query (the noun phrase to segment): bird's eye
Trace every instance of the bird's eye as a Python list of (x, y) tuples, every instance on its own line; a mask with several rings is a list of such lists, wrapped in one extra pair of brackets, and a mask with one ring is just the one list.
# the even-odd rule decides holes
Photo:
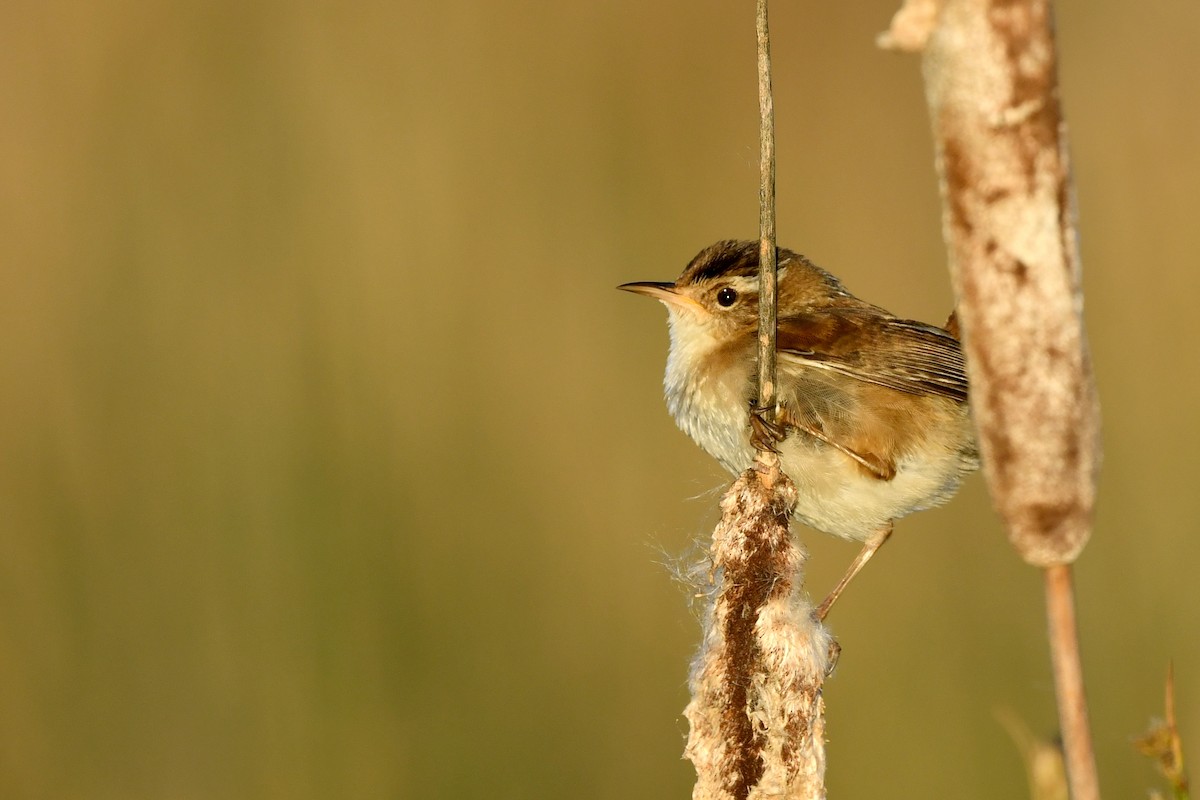
[(716, 294), (717, 303), (724, 308), (728, 308), (734, 305), (738, 299), (738, 295), (737, 291), (729, 287), (724, 287)]

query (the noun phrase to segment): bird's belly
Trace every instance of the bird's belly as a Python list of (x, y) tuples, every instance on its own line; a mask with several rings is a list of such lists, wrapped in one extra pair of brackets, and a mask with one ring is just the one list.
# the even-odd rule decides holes
[(953, 495), (965, 473), (975, 468), (971, 456), (950, 450), (933, 455), (907, 456), (899, 459), (895, 476), (889, 481), (869, 475), (842, 452), (821, 443), (792, 436), (782, 444), (781, 457), (784, 468), (797, 488), (797, 503), (794, 516), (804, 523), (824, 532), (851, 540), (864, 541), (885, 525), (910, 513), (942, 504)]
[[(870, 475), (849, 455), (803, 433), (794, 431), (779, 445), (782, 466), (797, 488), (797, 503), (794, 516), (802, 522), (821, 531), (847, 539), (863, 541), (891, 521), (916, 511), (943, 504), (954, 494), (963, 476), (978, 466), (971, 440), (966, 410), (948, 416), (928, 433), (919, 452), (904, 453), (896, 462), (896, 475), (889, 481)], [(681, 429), (735, 475), (750, 467), (755, 453), (749, 439), (749, 418), (745, 403), (738, 398), (736, 385), (711, 387), (722, 402), (698, 403), (695, 393), (668, 394), (671, 411)]]
[[(864, 541), (885, 525), (910, 513), (942, 504), (953, 495), (965, 474), (978, 466), (973, 453), (960, 451), (948, 440), (944, 448), (934, 447), (919, 455), (909, 454), (898, 459), (895, 477), (888, 481), (869, 474), (847, 454), (802, 434), (794, 433), (779, 445), (782, 467), (797, 487), (797, 502), (793, 517), (813, 528), (845, 539)], [(687, 431), (728, 470), (737, 474), (750, 466), (755, 454), (747, 433), (749, 427), (744, 416), (740, 425), (730, 420), (713, 420), (700, 431)]]

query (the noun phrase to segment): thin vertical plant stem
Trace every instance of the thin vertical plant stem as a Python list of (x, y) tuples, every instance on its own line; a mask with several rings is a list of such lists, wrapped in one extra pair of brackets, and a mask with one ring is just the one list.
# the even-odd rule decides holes
[[(782, 471), (774, 448), (775, 425), (766, 425), (754, 465), (741, 474), (721, 501), (722, 515), (709, 550), (713, 583), (704, 623), (704, 638), (689, 680), (692, 698), (685, 712), (690, 728), (686, 753), (698, 772), (692, 800), (755, 800), (784, 797), (794, 800), (825, 800), (824, 704), (821, 690), (834, 646), (828, 631), (817, 620), (803, 590), (802, 569), (807, 554), (790, 536), (789, 524), (796, 500), (796, 488)], [(774, 135), (766, 0), (758, 0), (756, 18), (762, 154), (760, 192), (760, 312), (758, 413), (773, 421), (775, 401), (776, 259), (774, 199)]]
[(1065, 760), (1073, 798), (1077, 800), (1098, 800), (1099, 792), (1094, 751), (1091, 735), (1084, 687), (1075, 609), (1072, 568), (1069, 564), (1049, 566), (1044, 571), (1051, 656)]
[(775, 203), (775, 146), (770, 47), (767, 13), (767, 0), (757, 0), (756, 26), (758, 61), (758, 84), (760, 119), (760, 255), (759, 262), (760, 292), (759, 296), (758, 401), (760, 407), (773, 421), (776, 390), (777, 261)]

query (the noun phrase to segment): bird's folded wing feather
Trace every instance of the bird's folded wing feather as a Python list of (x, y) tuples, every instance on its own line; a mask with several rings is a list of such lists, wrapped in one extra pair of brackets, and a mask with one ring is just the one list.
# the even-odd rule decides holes
[(780, 361), (792, 361), (910, 394), (943, 396), (960, 402), (966, 402), (968, 386), (960, 343), (948, 331), (918, 322), (894, 318), (873, 310), (846, 308), (785, 317), (778, 321), (777, 350)]

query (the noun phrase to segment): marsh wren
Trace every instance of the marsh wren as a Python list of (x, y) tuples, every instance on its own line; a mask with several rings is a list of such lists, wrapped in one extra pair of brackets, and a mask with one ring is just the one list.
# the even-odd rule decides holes
[[(865, 544), (844, 577), (816, 611), (822, 619), (840, 593), (890, 535), (894, 519), (947, 502), (965, 476), (979, 465), (968, 409), (968, 388), (960, 342), (947, 329), (899, 318), (850, 294), (837, 278), (792, 251), (778, 249), (777, 410), (775, 421), (783, 437), (777, 444), (782, 469), (797, 487), (795, 518), (815, 529)], [(662, 301), (668, 310), (670, 341), (664, 384), (667, 405), (679, 427), (735, 475), (750, 466), (756, 450), (752, 441), (752, 410), (756, 404), (759, 242), (723, 240), (699, 252), (674, 283), (638, 282), (617, 287)]]

